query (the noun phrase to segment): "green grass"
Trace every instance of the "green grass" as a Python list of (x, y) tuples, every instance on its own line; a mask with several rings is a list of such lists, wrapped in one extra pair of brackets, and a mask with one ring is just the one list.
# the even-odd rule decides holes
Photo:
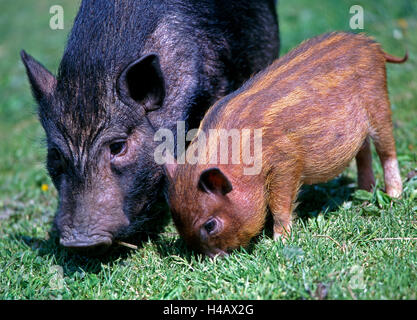
[[(388, 79), (399, 159), (405, 190), (403, 200), (391, 201), (380, 190), (371, 194), (355, 191), (356, 181), (354, 163), (347, 169), (343, 176), (327, 184), (304, 188), (300, 198), (299, 217), (295, 223), (291, 239), (285, 244), (274, 242), (267, 233), (260, 235), (247, 250), (240, 250), (223, 259), (212, 260), (193, 255), (187, 250), (170, 223), (160, 238), (146, 241), (138, 250), (122, 250), (102, 260), (72, 256), (47, 237), (57, 203), (56, 192), (52, 186), (43, 164), (45, 153), (43, 145), (44, 134), (36, 118), (35, 107), (18, 53), (22, 47), (36, 57), (50, 69), (56, 71), (77, 6), (73, 0), (27, 1), (1, 1), (0, 8), (3, 13), (0, 23), (0, 298), (5, 299), (318, 299), (417, 299), (417, 241), (403, 238), (417, 238), (417, 177), (407, 180), (407, 174), (417, 168), (417, 5), (414, 0), (388, 1), (338, 1), (280, 0), (279, 9), (283, 54), (306, 38), (334, 30), (349, 30), (349, 6), (360, 3), (365, 11), (365, 32), (375, 37), (389, 53), (401, 56), (407, 48), (411, 57), (405, 65), (388, 65)], [(49, 6), (61, 3), (65, 10), (65, 31), (53, 31), (49, 29)], [(380, 164), (375, 156), (374, 167), (378, 181), (382, 181), (382, 172)], [(42, 184), (49, 185), (49, 191), (41, 191)], [(389, 240), (385, 238), (401, 238), (404, 240)]]

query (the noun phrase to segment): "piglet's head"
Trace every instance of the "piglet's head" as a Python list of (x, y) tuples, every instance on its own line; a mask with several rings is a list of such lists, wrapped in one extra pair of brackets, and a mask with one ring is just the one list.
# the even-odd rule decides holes
[(239, 203), (233, 199), (233, 188), (231, 182), (219, 168), (210, 168), (202, 171), (192, 170), (186, 165), (168, 169), (168, 174), (170, 178), (169, 199), (173, 219), (180, 234), (190, 247), (211, 257), (218, 255), (222, 256), (234, 249), (246, 245), (250, 238), (245, 230), (245, 221)]

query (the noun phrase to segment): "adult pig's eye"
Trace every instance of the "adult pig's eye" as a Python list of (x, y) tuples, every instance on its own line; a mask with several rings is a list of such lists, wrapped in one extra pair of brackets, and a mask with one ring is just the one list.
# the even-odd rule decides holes
[(109, 145), (110, 151), (112, 157), (119, 156), (121, 156), (125, 154), (127, 150), (127, 142), (125, 141), (120, 141), (112, 143)]

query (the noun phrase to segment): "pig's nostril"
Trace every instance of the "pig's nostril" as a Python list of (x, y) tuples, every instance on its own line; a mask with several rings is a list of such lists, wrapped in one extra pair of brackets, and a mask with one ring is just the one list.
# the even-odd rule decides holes
[(96, 256), (104, 254), (108, 249), (112, 243), (111, 239), (107, 238), (98, 240), (90, 241), (76, 241), (78, 240), (67, 241), (63, 239), (60, 240), (61, 245), (79, 254), (92, 256)]

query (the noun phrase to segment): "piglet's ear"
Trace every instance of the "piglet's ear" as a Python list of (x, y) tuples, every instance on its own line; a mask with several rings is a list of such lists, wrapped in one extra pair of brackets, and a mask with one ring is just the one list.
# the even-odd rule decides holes
[(216, 168), (212, 168), (203, 171), (200, 176), (199, 182), (198, 183), (198, 187), (201, 191), (214, 193), (224, 195), (232, 191), (232, 186), (230, 182), (220, 169)]
[(121, 100), (128, 105), (135, 106), (142, 106), (147, 111), (156, 110), (162, 106), (165, 96), (165, 81), (161, 70), (158, 56), (155, 54), (148, 54), (136, 60), (126, 67), (119, 77), (117, 84), (118, 92)]
[(54, 92), (56, 85), (56, 79), (53, 74), (48, 71), (48, 70), (32, 57), (22, 50), (20, 54), (23, 62), (26, 68), (27, 73), (29, 80), (31, 84), (33, 94), (35, 98), (38, 102), (45, 96), (50, 95)]

